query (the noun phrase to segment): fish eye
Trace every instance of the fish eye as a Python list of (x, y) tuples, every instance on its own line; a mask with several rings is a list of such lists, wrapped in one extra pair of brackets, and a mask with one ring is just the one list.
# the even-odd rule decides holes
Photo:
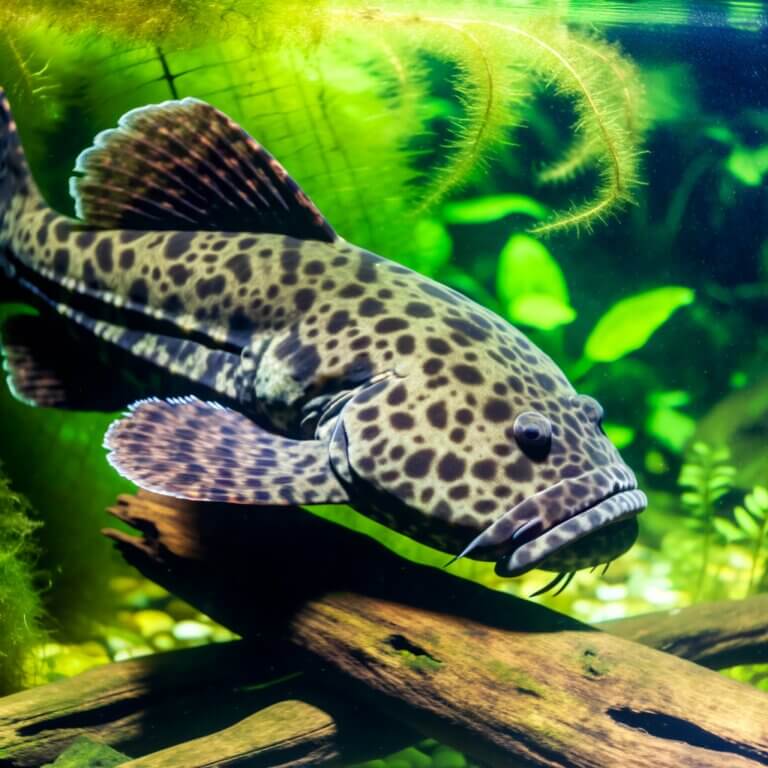
[(514, 434), (517, 444), (526, 456), (537, 461), (543, 460), (549, 453), (551, 446), (552, 427), (550, 421), (538, 412), (528, 411), (519, 414), (514, 423)]

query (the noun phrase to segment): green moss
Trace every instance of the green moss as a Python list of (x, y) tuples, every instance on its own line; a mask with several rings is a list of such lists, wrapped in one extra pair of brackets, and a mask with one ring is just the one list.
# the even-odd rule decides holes
[(130, 758), (106, 745), (85, 737), (79, 737), (52, 763), (48, 764), (42, 768), (111, 768), (128, 762)]
[(32, 647), (43, 639), (43, 633), (40, 627), (42, 612), (41, 600), (36, 588), (34, 571), (37, 552), (33, 534), (40, 524), (31, 518), (31, 505), (25, 498), (11, 489), (8, 479), (0, 473), (0, 693), (8, 693), (22, 686), (24, 675), (24, 658)]
[(530, 676), (498, 660), (493, 660), (485, 666), (490, 671), (497, 681), (506, 686), (513, 686), (518, 693), (536, 696), (544, 696), (544, 689)]

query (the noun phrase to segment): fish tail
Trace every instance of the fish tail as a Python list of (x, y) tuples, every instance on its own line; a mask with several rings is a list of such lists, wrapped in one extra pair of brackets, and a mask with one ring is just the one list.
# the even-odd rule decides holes
[(0, 301), (7, 300), (15, 297), (11, 279), (14, 275), (14, 269), (7, 257), (7, 251), (11, 246), (16, 221), (20, 218), (22, 212), (32, 206), (39, 208), (46, 206), (33, 179), (24, 153), (8, 99), (0, 86)]

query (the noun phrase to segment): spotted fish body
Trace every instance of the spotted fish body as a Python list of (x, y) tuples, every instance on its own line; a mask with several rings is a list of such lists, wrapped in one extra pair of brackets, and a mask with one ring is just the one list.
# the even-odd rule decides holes
[[(344, 502), (413, 538), (455, 554), (497, 560), (498, 572), (510, 576), (538, 566), (567, 571), (609, 560), (629, 547), (636, 536), (636, 514), (646, 506), (634, 476), (600, 428), (602, 410), (592, 398), (577, 394), (554, 362), (505, 321), (455, 291), (340, 239), (282, 167), (238, 126), (208, 104), (189, 99), (132, 111), (80, 156), (71, 187), (80, 221), (57, 215), (43, 202), (29, 175), (5, 99), (0, 110), (0, 267), (51, 317), (120, 354), (125, 362), (168, 374), (176, 392), (198, 396), (140, 399), (105, 438), (114, 467), (142, 487), (183, 498), (249, 504)], [(37, 404), (73, 407), (74, 400), (88, 408), (81, 381), (73, 386), (71, 366), (40, 346), (45, 334), (18, 325), (3, 335), (12, 388), (22, 397)], [(103, 397), (105, 379), (92, 375)]]

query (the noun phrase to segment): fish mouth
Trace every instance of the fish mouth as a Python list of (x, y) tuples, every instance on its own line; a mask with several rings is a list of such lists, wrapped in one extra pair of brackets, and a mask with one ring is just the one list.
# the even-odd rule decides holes
[[(502, 576), (517, 576), (539, 566), (554, 553), (595, 532), (610, 527), (612, 531), (621, 528), (621, 521), (638, 514), (647, 506), (647, 497), (638, 488), (634, 473), (624, 463), (612, 463), (573, 477), (566, 477), (549, 487), (525, 499), (507, 511), (470, 543), (459, 557), (472, 553), (474, 559), (497, 560), (496, 573)], [(620, 551), (606, 540), (601, 542), (606, 556), (602, 563), (628, 549), (626, 542)]]
[[(615, 492), (544, 531), (539, 526), (531, 525), (513, 540), (514, 549), (496, 562), (496, 573), (501, 576), (512, 577), (521, 575), (532, 569), (541, 565), (556, 552), (598, 531), (609, 527), (619, 529), (619, 523), (637, 515), (647, 506), (647, 497), (642, 491), (632, 488)], [(601, 563), (620, 554), (628, 548), (634, 540), (637, 531), (633, 531), (633, 535), (629, 541), (618, 540), (617, 552), (604, 553)]]

